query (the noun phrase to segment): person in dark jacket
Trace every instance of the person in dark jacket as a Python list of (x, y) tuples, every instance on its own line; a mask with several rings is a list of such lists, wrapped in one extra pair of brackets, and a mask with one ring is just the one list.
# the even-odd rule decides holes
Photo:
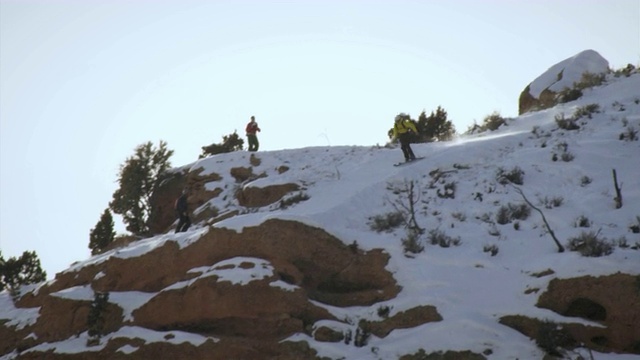
[(261, 131), (256, 121), (254, 116), (251, 116), (250, 122), (246, 125), (246, 134), (248, 141), (248, 151), (253, 152), (257, 151), (259, 147), (259, 144), (256, 133)]
[(175, 233), (184, 232), (191, 226), (191, 221), (188, 212), (187, 194), (188, 192), (186, 188), (175, 202), (175, 208), (179, 221)]

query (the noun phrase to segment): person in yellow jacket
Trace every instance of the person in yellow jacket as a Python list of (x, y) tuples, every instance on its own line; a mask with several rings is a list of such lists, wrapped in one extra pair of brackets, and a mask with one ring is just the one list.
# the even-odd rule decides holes
[(414, 124), (411, 120), (407, 119), (403, 119), (402, 115), (398, 115), (395, 119), (395, 123), (393, 129), (393, 138), (398, 139), (401, 145), (401, 149), (405, 158), (407, 162), (415, 160), (416, 158), (410, 146), (411, 134), (412, 132), (417, 134), (417, 130)]

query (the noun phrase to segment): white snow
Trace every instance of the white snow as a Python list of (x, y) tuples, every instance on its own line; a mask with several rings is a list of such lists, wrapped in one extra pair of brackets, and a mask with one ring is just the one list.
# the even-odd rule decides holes
[[(567, 317), (534, 306), (551, 279), (617, 273), (640, 274), (640, 251), (616, 246), (610, 256), (591, 258), (569, 251), (559, 254), (538, 213), (534, 211), (514, 229), (514, 224), (496, 225), (494, 216), (501, 206), (524, 203), (512, 186), (497, 183), (495, 172), (520, 167), (524, 172), (524, 184), (520, 187), (529, 200), (542, 209), (557, 237), (566, 245), (567, 239), (591, 230), (613, 242), (625, 241), (630, 245), (640, 244), (640, 235), (628, 230), (640, 216), (640, 141), (619, 141), (619, 135), (630, 127), (640, 130), (640, 74), (626, 78), (609, 78), (605, 85), (585, 92), (582, 99), (539, 112), (529, 113), (512, 120), (495, 132), (464, 136), (450, 142), (411, 145), (416, 154), (426, 159), (403, 167), (391, 166), (402, 158), (400, 150), (376, 147), (320, 147), (255, 153), (262, 163), (252, 168), (255, 174), (265, 173), (267, 177), (240, 185), (260, 187), (296, 182), (309, 199), (281, 209), (278, 203), (248, 212), (232, 200), (237, 183), (229, 174), (230, 168), (249, 165), (249, 153), (239, 152), (204, 158), (184, 168), (204, 169), (203, 173), (218, 173), (224, 178), (215, 184), (224, 192), (204, 205), (242, 214), (214, 224), (195, 224), (193, 230), (179, 234), (170, 233), (145, 239), (75, 264), (68, 271), (77, 271), (86, 266), (100, 263), (112, 256), (134, 259), (169, 242), (176, 242), (183, 248), (198, 241), (212, 226), (240, 231), (274, 218), (292, 220), (323, 228), (349, 245), (355, 241), (362, 250), (381, 248), (391, 256), (387, 268), (403, 289), (396, 298), (370, 306), (340, 308), (312, 301), (345, 322), (323, 321), (314, 325), (355, 332), (359, 319), (380, 320), (376, 310), (383, 306), (390, 307), (390, 316), (421, 305), (434, 305), (444, 320), (414, 328), (393, 330), (385, 339), (372, 337), (366, 347), (358, 348), (351, 344), (318, 342), (300, 333), (288, 340), (305, 340), (324, 357), (354, 359), (391, 359), (423, 349), (428, 352), (443, 350), (493, 351), (490, 359), (542, 359), (542, 351), (527, 337), (497, 322), (501, 316), (516, 314), (559, 322), (576, 322), (598, 327), (598, 323)], [(391, 204), (399, 198), (387, 188), (400, 186), (413, 180), (421, 190), (417, 221), (427, 232), (421, 239), (426, 250), (407, 257), (402, 246), (405, 229), (376, 233), (369, 228), (368, 218), (395, 210)], [(263, 258), (237, 257), (189, 270), (199, 276), (170, 286), (163, 291), (189, 286), (198, 279), (213, 276), (239, 286), (275, 276), (273, 265)], [(16, 309), (7, 293), (0, 294), (0, 319), (10, 319), (10, 324), (26, 326), (37, 321), (38, 309)], [(598, 102), (601, 111), (579, 121), (580, 131), (558, 130), (554, 117), (562, 113), (570, 116), (578, 107)], [(109, 300), (123, 308), (126, 320), (132, 320), (131, 313), (156, 294), (136, 292), (111, 292)], [(578, 65), (596, 73), (603, 65), (589, 51), (551, 68), (548, 73), (564, 69), (563, 82)], [(86, 333), (79, 337), (53, 344), (42, 344), (29, 351), (54, 350), (60, 354), (96, 350), (85, 347)], [(125, 326), (102, 340), (117, 337), (139, 337), (148, 341), (165, 341), (166, 333)], [(461, 245), (444, 248), (428, 243), (428, 230), (436, 229), (461, 241)], [(93, 299), (89, 286), (62, 290), (53, 295), (73, 299)], [(616, 168), (624, 199), (623, 208), (615, 209), (612, 170)], [(172, 342), (189, 341), (197, 346), (208, 338), (174, 331)], [(564, 143), (575, 157), (571, 162), (550, 160)], [(441, 198), (436, 193), (448, 183), (456, 183), (455, 199)], [(632, 355), (592, 353), (597, 360), (639, 358)], [(449, 171), (441, 181), (433, 184), (429, 173), (436, 169)], [(298, 288), (275, 279), (270, 285), (290, 292)], [(532, 93), (550, 85), (547, 75), (532, 86)], [(588, 229), (574, 226), (579, 216), (586, 216), (592, 224)], [(545, 208), (545, 199), (563, 198), (559, 207)], [(494, 257), (482, 250), (490, 244), (500, 249)], [(538, 278), (531, 275), (551, 268), (555, 274)], [(118, 351), (129, 354), (137, 349), (126, 345)], [(290, 170), (279, 175), (277, 168), (285, 164)], [(589, 359), (586, 349), (576, 350)], [(541, 290), (526, 295), (531, 288)], [(475, 197), (482, 193), (482, 202)]]
[(529, 92), (534, 98), (538, 98), (543, 90), (548, 89), (555, 92), (561, 91), (565, 88), (571, 88), (573, 84), (580, 81), (583, 73), (588, 72), (592, 74), (597, 74), (606, 73), (609, 67), (608, 61), (601, 56), (600, 54), (593, 50), (586, 50), (574, 56), (560, 62), (550, 68), (530, 84)]
[(40, 308), (19, 308), (15, 307), (12, 297), (8, 291), (0, 292), (0, 324), (2, 320), (7, 320), (9, 321), (5, 324), (10, 327), (15, 327), (18, 329), (22, 329), (27, 326), (31, 326), (37, 322)]
[[(195, 334), (178, 331), (155, 331), (140, 327), (124, 326), (117, 331), (106, 335), (101, 338), (99, 345), (93, 346), (87, 346), (87, 341), (89, 338), (87, 331), (78, 336), (74, 336), (66, 340), (58, 342), (40, 344), (25, 351), (25, 353), (36, 352), (46, 352), (51, 350), (55, 353), (62, 354), (75, 354), (85, 352), (97, 352), (103, 350), (107, 343), (112, 339), (124, 338), (133, 339), (137, 338), (145, 341), (145, 343), (164, 342), (175, 344), (190, 343), (196, 347), (202, 345), (205, 341), (209, 340), (217, 342), (218, 340), (212, 337), (206, 337)], [(136, 351), (136, 348), (132, 346), (124, 346), (119, 350), (128, 354)]]
[(217, 282), (230, 282), (235, 285), (245, 285), (253, 281), (262, 280), (262, 279), (272, 277), (274, 268), (267, 260), (248, 257), (236, 257), (224, 260), (217, 263), (210, 267), (200, 267), (189, 270), (190, 273), (199, 273), (202, 274), (194, 278), (176, 283), (163, 290), (172, 290), (187, 287), (200, 279), (213, 276), (217, 277)]

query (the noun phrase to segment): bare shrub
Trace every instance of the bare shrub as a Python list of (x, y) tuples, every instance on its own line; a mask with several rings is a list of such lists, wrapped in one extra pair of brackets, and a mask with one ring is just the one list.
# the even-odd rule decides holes
[(565, 103), (573, 101), (578, 99), (583, 96), (583, 92), (579, 89), (575, 88), (571, 88), (565, 87), (556, 97), (558, 102), (561, 103)]
[(437, 229), (429, 230), (428, 236), (429, 242), (433, 245), (439, 245), (440, 247), (447, 248), (451, 246), (458, 246), (461, 242), (460, 238), (453, 238), (447, 235), (443, 232)]
[(493, 113), (485, 117), (481, 126), (482, 131), (492, 131), (496, 130), (501, 126), (507, 123), (505, 118), (501, 116), (499, 112), (493, 112)]
[(466, 220), (466, 214), (465, 214), (461, 212), (455, 212), (451, 214), (452, 217), (457, 220), (461, 222), (467, 221)]
[(505, 206), (501, 206), (498, 210), (496, 214), (496, 223), (503, 225), (509, 223), (513, 220), (525, 220), (529, 217), (530, 213), (530, 208), (527, 204), (523, 204), (515, 205), (510, 203)]
[(619, 140), (630, 141), (636, 141), (639, 139), (638, 134), (638, 130), (637, 130), (632, 126), (628, 126), (625, 131), (620, 134), (619, 139)]
[(581, 215), (576, 219), (574, 223), (574, 227), (590, 228), (588, 227), (590, 227), (592, 223), (590, 219), (583, 215)]
[(406, 237), (402, 239), (402, 243), (405, 253), (410, 253), (415, 254), (420, 253), (424, 251), (424, 247), (420, 239), (420, 232), (409, 229)]
[(593, 114), (599, 112), (600, 108), (599, 104), (593, 103), (580, 107), (578, 107), (574, 112), (573, 117), (576, 121), (577, 120), (583, 117), (587, 117), (587, 118), (591, 119)]
[(390, 232), (397, 228), (405, 223), (405, 217), (403, 213), (399, 211), (394, 211), (381, 215), (377, 215), (369, 218), (369, 225), (371, 229), (377, 232)]
[(599, 238), (599, 232), (595, 232), (582, 232), (579, 236), (568, 239), (567, 248), (572, 251), (577, 251), (581, 253), (581, 255), (588, 257), (599, 257), (608, 255), (613, 252), (613, 245), (605, 238)]
[(579, 184), (583, 187), (587, 186), (587, 185), (591, 184), (592, 180), (590, 177), (585, 175), (586, 176), (582, 176), (581, 180), (581, 184)]
[(576, 130), (580, 128), (576, 123), (576, 119), (574, 118), (566, 118), (564, 113), (562, 113), (555, 116), (555, 121), (558, 126), (560, 129), (569, 130)]
[(602, 85), (604, 83), (606, 76), (603, 72), (599, 74), (592, 73), (588, 72), (583, 73), (579, 82), (574, 83), (574, 88), (579, 89), (584, 89)]
[(444, 184), (444, 188), (441, 190), (442, 189), (437, 189), (437, 196), (440, 198), (445, 198), (454, 199), (455, 197), (456, 183), (454, 182), (449, 182)]
[(487, 252), (491, 254), (491, 256), (495, 256), (498, 254), (499, 250), (498, 246), (494, 244), (490, 244), (492, 245), (485, 245), (483, 248), (483, 252)]
[(541, 201), (545, 208), (550, 209), (561, 206), (563, 204), (564, 198), (560, 196), (550, 197), (546, 197)]
[(417, 210), (416, 205), (419, 203), (421, 195), (419, 182), (412, 179), (410, 180), (406, 179), (401, 183), (387, 183), (387, 190), (391, 191), (395, 196), (395, 199), (386, 199), (389, 201), (396, 211), (402, 213), (404, 217), (406, 227), (421, 233), (425, 231), (418, 224), (416, 220), (416, 214)]
[(568, 143), (563, 141), (557, 144), (556, 144), (552, 158), (553, 162), (558, 160), (558, 152), (560, 155), (560, 159), (561, 159), (566, 162), (568, 162), (572, 161), (575, 157), (572, 153), (568, 151)]
[(509, 172), (502, 168), (499, 168), (496, 175), (496, 180), (501, 184), (505, 185), (511, 183), (519, 185), (523, 184), (524, 171), (519, 167), (517, 166), (512, 169)]
[(498, 210), (496, 214), (496, 222), (499, 224), (503, 225), (509, 223), (511, 219), (510, 216), (509, 210), (507, 206), (501, 206)]
[(638, 70), (634, 65), (630, 64), (629, 63), (626, 67), (619, 69), (614, 70), (613, 72), (615, 77), (618, 77), (623, 76), (628, 77), (635, 72), (639, 71)]
[(629, 228), (631, 232), (636, 234), (640, 233), (640, 216), (636, 216), (636, 223), (629, 226)]

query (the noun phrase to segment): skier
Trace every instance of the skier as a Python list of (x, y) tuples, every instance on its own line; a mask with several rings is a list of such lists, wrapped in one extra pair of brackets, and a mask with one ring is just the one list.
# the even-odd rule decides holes
[(401, 149), (403, 153), (406, 162), (414, 161), (416, 158), (410, 146), (411, 133), (417, 133), (417, 129), (413, 123), (410, 119), (403, 119), (402, 114), (396, 116), (394, 125), (393, 130), (393, 139), (398, 139), (401, 145)]
[(186, 232), (192, 223), (188, 214), (187, 193), (188, 193), (187, 189), (184, 189), (181, 194), (178, 198), (175, 203), (175, 208), (179, 221), (175, 233)]
[(248, 141), (248, 149), (250, 152), (254, 152), (258, 150), (259, 144), (256, 133), (261, 131), (256, 121), (254, 116), (251, 116), (251, 120), (246, 127), (246, 134)]

